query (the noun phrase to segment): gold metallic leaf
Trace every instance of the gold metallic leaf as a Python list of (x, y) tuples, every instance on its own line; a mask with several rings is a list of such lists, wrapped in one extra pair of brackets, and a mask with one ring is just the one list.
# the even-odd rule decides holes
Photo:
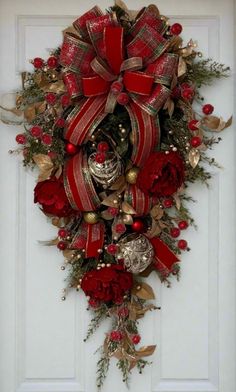
[(33, 157), (34, 162), (35, 162), (39, 169), (39, 173), (38, 182), (44, 181), (45, 180), (49, 178), (52, 172), (54, 167), (53, 163), (48, 155), (42, 154), (37, 154), (33, 155)]
[(107, 206), (109, 207), (113, 207), (118, 208), (119, 204), (118, 205), (119, 201), (118, 197), (116, 193), (116, 192), (104, 198), (104, 201), (103, 199), (102, 204)]
[(215, 116), (205, 116), (202, 121), (202, 125), (207, 127), (210, 130), (215, 132), (219, 132), (230, 126), (232, 123), (232, 115), (226, 123), (223, 119), (223, 118)]
[(122, 211), (126, 214), (131, 214), (129, 215), (137, 214), (137, 213), (133, 207), (128, 203), (125, 200), (122, 204)]
[(59, 94), (65, 92), (66, 90), (65, 86), (62, 80), (52, 83), (49, 83), (46, 85), (42, 87), (41, 87), (44, 92), (51, 92)]
[(194, 168), (198, 165), (200, 158), (200, 152), (196, 149), (192, 149), (189, 151), (188, 158), (189, 162), (192, 167)]
[(174, 111), (174, 106), (175, 108), (174, 101), (170, 98), (168, 98), (163, 108), (164, 109), (168, 110), (168, 113), (171, 118)]
[(137, 282), (133, 288), (132, 289), (132, 294), (138, 297), (139, 298), (147, 300), (154, 299), (155, 299), (155, 296), (152, 288), (147, 283), (141, 282)]
[(150, 230), (148, 230), (147, 235), (150, 239), (151, 238), (158, 236), (161, 232), (162, 231), (158, 223), (159, 222), (156, 222), (153, 218), (152, 220), (152, 225)]
[(27, 121), (27, 122), (31, 123), (34, 119), (36, 115), (36, 109), (34, 104), (29, 106), (24, 110), (24, 116)]
[(186, 72), (187, 70), (187, 66), (185, 61), (182, 56), (179, 57), (178, 70), (178, 77), (179, 77), (183, 76)]
[(124, 176), (120, 176), (115, 182), (115, 183), (112, 184), (111, 187), (108, 188), (111, 190), (121, 190), (121, 191), (126, 187), (126, 183), (125, 178)]
[(69, 260), (73, 259), (74, 255), (74, 251), (69, 249), (67, 249), (63, 251), (63, 256), (68, 260)]
[(59, 240), (60, 239), (56, 238), (55, 239), (47, 241), (38, 241), (40, 244), (48, 246), (54, 246), (58, 244)]
[(163, 208), (161, 208), (160, 204), (158, 204), (154, 206), (150, 212), (151, 217), (155, 220), (157, 221), (158, 220), (162, 218), (164, 213)]
[(61, 176), (62, 172), (62, 166), (60, 165), (57, 170), (55, 174), (55, 176), (57, 179)]
[(106, 220), (112, 220), (114, 217), (106, 210), (101, 212), (101, 217)]
[(124, 214), (122, 218), (124, 224), (127, 225), (131, 225), (133, 224), (133, 220), (132, 216), (128, 214)]
[(181, 207), (181, 200), (178, 194), (174, 194), (176, 195), (173, 195), (175, 202), (176, 207), (179, 211)]
[(157, 345), (149, 345), (151, 346), (146, 346), (142, 347), (138, 350), (136, 351), (136, 355), (138, 358), (142, 358), (143, 357), (152, 355), (154, 353), (156, 346)]

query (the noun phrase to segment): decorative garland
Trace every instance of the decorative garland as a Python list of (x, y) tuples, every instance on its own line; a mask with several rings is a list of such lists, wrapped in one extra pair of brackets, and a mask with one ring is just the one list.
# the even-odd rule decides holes
[(106, 317), (112, 318), (112, 325), (101, 348), (101, 358), (98, 362), (97, 377), (98, 389), (103, 384), (111, 357), (117, 357), (117, 365), (122, 373), (123, 381), (127, 382), (131, 369), (136, 366), (141, 373), (148, 362), (145, 358), (154, 352), (155, 345), (136, 348), (141, 339), (138, 330), (138, 321), (148, 311), (159, 308), (146, 301), (154, 299), (153, 289), (142, 278), (147, 278), (152, 271), (169, 287), (172, 274), (179, 277), (181, 252), (189, 249), (186, 240), (182, 238), (185, 230), (195, 222), (185, 204), (193, 199), (184, 192), (189, 184), (198, 180), (206, 184), (211, 176), (204, 164), (217, 165), (214, 159), (207, 156), (206, 151), (221, 139), (213, 136), (211, 132), (220, 132), (231, 124), (231, 118), (226, 122), (212, 114), (214, 107), (210, 104), (203, 104), (199, 90), (201, 86), (211, 84), (215, 78), (227, 76), (229, 69), (208, 59), (203, 60), (195, 42), (191, 40), (184, 46), (180, 37), (182, 27), (178, 22), (169, 27), (168, 18), (160, 14), (156, 6), (150, 5), (134, 15), (120, 0), (104, 14), (97, 5), (77, 19), (72, 26), (63, 32), (63, 45), (52, 53), (47, 61), (37, 57), (32, 61), (34, 68), (33, 73), (22, 73), (23, 88), (17, 95), (15, 114), (24, 114), (24, 132), (16, 136), (17, 143), (22, 146), (15, 150), (23, 153), (23, 165), (32, 167), (37, 166), (39, 170), (38, 182), (34, 190), (34, 202), (39, 203), (42, 211), (58, 229), (58, 237), (46, 244), (57, 246), (65, 258), (65, 263), (61, 268), (69, 271), (67, 287), (62, 300), (66, 299), (66, 292), (72, 288), (85, 293), (89, 306), (94, 315), (88, 330), (86, 340)]

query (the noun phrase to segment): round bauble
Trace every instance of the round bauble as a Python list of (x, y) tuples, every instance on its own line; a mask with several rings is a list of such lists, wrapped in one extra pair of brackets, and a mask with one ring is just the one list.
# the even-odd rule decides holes
[(137, 274), (143, 271), (152, 263), (154, 255), (154, 250), (152, 245), (148, 239), (144, 235), (134, 233), (136, 234), (129, 234), (119, 242), (119, 246), (120, 250), (117, 256), (118, 260), (123, 258), (124, 265), (128, 271)]
[(138, 218), (134, 220), (131, 226), (132, 231), (137, 233), (141, 233), (144, 232), (145, 228), (145, 225), (143, 221), (141, 221), (143, 220)]
[(139, 169), (137, 167), (133, 167), (127, 171), (126, 176), (126, 181), (130, 184), (136, 184), (137, 179), (139, 171)]
[(97, 213), (92, 211), (88, 211), (90, 212), (85, 212), (83, 215), (84, 221), (89, 224), (94, 224), (98, 222), (99, 217)]

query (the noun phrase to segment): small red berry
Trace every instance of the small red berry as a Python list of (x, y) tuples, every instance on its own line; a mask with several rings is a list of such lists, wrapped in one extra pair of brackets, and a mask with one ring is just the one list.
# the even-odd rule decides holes
[(112, 255), (115, 255), (117, 252), (118, 248), (116, 244), (109, 244), (107, 247), (107, 252)]
[(185, 250), (187, 248), (187, 244), (188, 245), (186, 240), (179, 240), (178, 243), (178, 248), (182, 250)]
[(139, 233), (140, 233), (144, 231), (144, 221), (143, 223), (142, 219), (135, 219), (132, 224), (131, 227), (132, 231)]
[(117, 215), (119, 211), (118, 208), (113, 207), (109, 207), (107, 211), (110, 215), (115, 216)]
[(127, 105), (129, 101), (129, 95), (126, 93), (123, 92), (119, 94), (117, 98), (117, 102), (121, 105)]
[(202, 110), (205, 115), (209, 115), (213, 113), (214, 109), (214, 107), (210, 104), (205, 104), (202, 109)]
[(115, 229), (116, 232), (120, 234), (124, 233), (126, 230), (126, 226), (124, 224), (120, 223), (118, 224), (116, 224)]
[(100, 152), (107, 152), (109, 150), (109, 146), (108, 143), (104, 142), (100, 142), (99, 144), (98, 142), (97, 150)]
[(63, 228), (61, 228), (60, 230), (59, 228), (58, 235), (60, 238), (66, 238), (69, 234), (68, 230), (67, 230)]
[(140, 335), (136, 334), (138, 335), (133, 335), (132, 337), (132, 341), (135, 345), (139, 343), (141, 339)]
[(56, 126), (60, 128), (63, 128), (65, 125), (65, 120), (62, 118), (58, 118), (56, 121)]
[(46, 100), (48, 104), (53, 105), (56, 103), (57, 98), (56, 94), (52, 93), (47, 93), (45, 96), (45, 100)]
[(25, 135), (23, 134), (20, 134), (16, 135), (15, 139), (18, 144), (22, 144), (23, 145), (25, 144), (27, 140)]
[(30, 131), (31, 135), (34, 137), (38, 138), (42, 136), (42, 132), (43, 132), (42, 128), (39, 126), (33, 126)]
[(182, 222), (181, 220), (178, 224), (178, 226), (180, 230), (184, 230), (188, 228), (188, 222), (184, 220)]
[(198, 125), (197, 127), (198, 121), (199, 120), (192, 120), (188, 123), (188, 127), (191, 131), (195, 131), (198, 130)]
[(35, 59), (34, 57), (33, 64), (36, 69), (40, 69), (42, 68), (44, 64), (44, 60), (42, 58), (36, 57)]
[(70, 102), (70, 98), (69, 95), (65, 94), (61, 96), (61, 103), (63, 107), (65, 107), (69, 106)]
[(182, 25), (178, 23), (174, 23), (171, 27), (170, 30), (171, 34), (176, 35), (177, 35), (181, 34), (182, 30)]
[(52, 68), (56, 68), (58, 65), (58, 61), (57, 57), (53, 56), (52, 56), (48, 58), (47, 63), (48, 67), (54, 69)]
[(117, 342), (121, 341), (123, 338), (123, 333), (119, 331), (113, 330), (115, 331), (111, 331), (110, 336), (110, 340)]
[(74, 155), (77, 151), (77, 146), (75, 146), (75, 145), (71, 143), (67, 143), (65, 147), (66, 152), (70, 155)]
[(170, 234), (173, 238), (177, 238), (180, 234), (180, 229), (176, 227), (173, 227), (172, 229), (171, 227)]
[(182, 90), (191, 88), (191, 85), (189, 83), (185, 82), (181, 84), (181, 88)]
[(170, 198), (166, 199), (163, 201), (163, 206), (166, 208), (171, 208), (173, 205), (173, 200)]
[(190, 141), (191, 146), (195, 148), (200, 146), (202, 143), (202, 141), (200, 137), (196, 136), (194, 137), (192, 137)]
[(66, 242), (62, 241), (59, 241), (57, 245), (57, 248), (60, 250), (64, 250), (68, 247), (67, 246)]
[(46, 145), (51, 145), (52, 143), (52, 136), (48, 134), (43, 134), (41, 140), (42, 138), (42, 142)]
[(183, 98), (189, 101), (193, 99), (194, 93), (193, 89), (191, 88), (187, 88), (183, 90), (181, 94)]
[(106, 158), (106, 157), (105, 153), (101, 152), (97, 153), (96, 153), (95, 157), (95, 161), (100, 164), (103, 164), (105, 162)]
[(111, 87), (111, 91), (115, 94), (117, 94), (121, 92), (123, 88), (123, 84), (121, 82), (117, 81), (116, 81), (112, 83)]

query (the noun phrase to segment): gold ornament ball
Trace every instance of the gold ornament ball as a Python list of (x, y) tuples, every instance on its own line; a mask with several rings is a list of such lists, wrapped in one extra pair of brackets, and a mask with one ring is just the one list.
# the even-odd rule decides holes
[(126, 181), (130, 184), (136, 184), (137, 179), (139, 171), (139, 169), (135, 167), (134, 167), (130, 169), (129, 169), (126, 174)]
[(90, 224), (94, 224), (97, 223), (99, 218), (97, 213), (92, 211), (88, 212), (85, 212), (83, 215), (83, 217), (86, 223)]

